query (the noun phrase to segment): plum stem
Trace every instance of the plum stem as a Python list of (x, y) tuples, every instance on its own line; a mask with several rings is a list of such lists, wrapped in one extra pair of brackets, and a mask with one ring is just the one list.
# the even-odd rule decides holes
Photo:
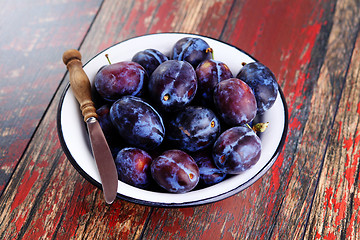
[(210, 52), (212, 56), (213, 61), (214, 59), (214, 52), (212, 48), (207, 48), (206, 51), (206, 53)]
[(111, 66), (111, 62), (110, 62), (108, 54), (105, 54), (105, 56)]

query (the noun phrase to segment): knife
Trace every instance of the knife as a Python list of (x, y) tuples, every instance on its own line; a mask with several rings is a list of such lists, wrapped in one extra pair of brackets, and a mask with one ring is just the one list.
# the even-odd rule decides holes
[(95, 107), (93, 102), (91, 99), (91, 86), (88, 78), (82, 67), (81, 56), (80, 52), (74, 49), (71, 49), (64, 52), (63, 57), (63, 61), (69, 71), (70, 85), (74, 93), (75, 97), (79, 103), (82, 114), (87, 125), (92, 150), (100, 176), (104, 197), (107, 204), (111, 204), (115, 199), (117, 194), (118, 180), (118, 176), (114, 160), (102, 130), (98, 121)]

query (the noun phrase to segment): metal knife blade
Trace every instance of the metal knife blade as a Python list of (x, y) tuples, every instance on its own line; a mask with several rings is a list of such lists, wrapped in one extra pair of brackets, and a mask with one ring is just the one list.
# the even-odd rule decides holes
[(91, 144), (92, 150), (99, 172), (102, 184), (105, 200), (109, 205), (115, 200), (117, 193), (117, 187), (118, 177), (114, 160), (102, 130), (99, 123), (96, 118), (92, 117), (86, 121), (89, 133), (89, 136)]
[(117, 194), (118, 178), (115, 163), (97, 118), (96, 110), (91, 98), (91, 87), (90, 82), (85, 72), (82, 67), (81, 56), (80, 52), (75, 49), (70, 49), (63, 53), (63, 61), (69, 71), (70, 85), (75, 97), (80, 104), (80, 108), (84, 117), (84, 120), (87, 124), (92, 150), (100, 176), (105, 200), (110, 205), (115, 199)]

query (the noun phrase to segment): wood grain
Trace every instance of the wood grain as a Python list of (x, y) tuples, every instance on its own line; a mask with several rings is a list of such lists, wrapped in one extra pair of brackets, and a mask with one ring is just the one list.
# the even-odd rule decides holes
[[(31, 6), (17, 1), (6, 2), (0, 10), (0, 32), (9, 31), (8, 35), (1, 34), (0, 48), (4, 56), (18, 55), (7, 62), (0, 56), (0, 88), (1, 112), (0, 144), (0, 239), (295, 239), (359, 239), (360, 223), (359, 215), (360, 97), (360, 35), (360, 2), (356, 0), (301, 0), (297, 1), (275, 0), (242, 1), (238, 0), (176, 0), (84, 1), (58, 1), (46, 2), (34, 0)], [(271, 68), (283, 89), (289, 109), (289, 132), (284, 149), (272, 168), (260, 179), (244, 191), (222, 201), (197, 207), (171, 209), (146, 207), (117, 199), (110, 207), (104, 203), (101, 191), (85, 180), (68, 161), (57, 138), (56, 121), (57, 105), (68, 81), (65, 68), (61, 61), (63, 50), (70, 48), (80, 48), (84, 63), (97, 53), (122, 40), (149, 33), (174, 31), (203, 34), (232, 44), (246, 51)], [(22, 31), (16, 32), (5, 23), (5, 19), (14, 19), (13, 25)], [(19, 85), (21, 95), (13, 89)], [(37, 15), (27, 15), (25, 9)]]
[[(52, 32), (54, 39), (52, 43), (57, 50), (44, 49), (43, 52), (50, 52), (55, 60), (52, 66), (50, 60), (46, 58), (47, 69), (54, 70), (56, 65), (57, 72), (43, 71), (47, 78), (45, 82), (37, 79), (38, 88), (34, 88), (33, 92), (44, 92), (49, 96), (37, 95), (37, 101), (27, 99), (26, 105), (35, 106), (23, 111), (32, 111), (36, 106), (40, 108), (38, 101), (42, 101), (45, 108), (52, 99), (51, 104), (42, 120), (25, 152), (19, 161), (15, 173), (13, 167), (7, 167), (7, 174), (12, 177), (0, 199), (1, 218), (0, 223), (0, 239), (47, 239), (51, 238), (66, 239), (94, 239), (98, 238), (131, 239), (139, 237), (150, 208), (140, 206), (119, 200), (109, 207), (104, 203), (101, 191), (83, 179), (66, 158), (62, 150), (57, 136), (56, 123), (57, 106), (60, 100), (60, 96), (68, 81), (68, 77), (62, 84), (55, 97), (51, 99), (53, 94), (61, 81), (66, 70), (61, 60), (62, 53), (68, 48), (78, 48), (88, 28), (82, 27), (83, 32), (77, 31), (85, 19), (88, 27), (102, 2), (96, 1), (97, 5), (89, 11), (84, 3), (76, 2), (75, 6), (64, 6), (58, 10), (69, 12), (62, 17), (68, 17), (65, 27), (60, 25), (58, 34), (55, 27)], [(15, 160), (22, 155), (23, 148), (34, 130), (28, 129), (28, 135), (11, 127), (13, 131), (13, 137), (23, 137), (26, 141), (24, 145), (19, 145), (21, 139), (10, 143), (16, 153), (7, 151), (5, 156)], [(49, 13), (53, 20), (49, 19), (51, 23), (60, 18), (58, 13), (53, 11)], [(56, 81), (56, 84), (52, 84), (53, 91), (41, 89), (48, 86), (47, 81)], [(32, 55), (30, 59), (42, 59)], [(66, 41), (60, 41), (62, 36), (66, 37)], [(32, 69), (30, 64), (29, 70), (36, 72), (36, 68)], [(81, 19), (71, 19), (71, 16), (76, 16)], [(1, 178), (7, 181), (6, 176), (2, 174)], [(21, 120), (14, 113), (13, 118)], [(6, 98), (11, 104), (11, 97)], [(26, 90), (27, 85), (21, 84)], [(31, 115), (26, 118), (31, 121)], [(90, 5), (95, 3), (88, 1)], [(40, 50), (37, 54), (43, 54)], [(14, 167), (18, 163), (12, 163)], [(48, 5), (45, 9), (50, 9)], [(41, 61), (36, 63), (41, 65)], [(11, 96), (13, 92), (7, 94)]]
[[(308, 215), (314, 211), (312, 208), (313, 202), (313, 195), (319, 185), (319, 176), (327, 165), (324, 156), (328, 149), (328, 141), (330, 136), (334, 133), (333, 122), (339, 108), (339, 100), (347, 84), (346, 79), (347, 70), (350, 63), (354, 44), (356, 40), (356, 35), (359, 29), (359, 10), (354, 1), (338, 1), (335, 7), (335, 11), (333, 15), (333, 21), (326, 48), (324, 61), (314, 84), (312, 91), (311, 103), (307, 104), (310, 108), (307, 120), (304, 125), (303, 135), (295, 153), (293, 171), (288, 185), (286, 191), (274, 230), (273, 234), (274, 238), (282, 238), (289, 235), (291, 231), (296, 239), (304, 236), (304, 229), (309, 228), (308, 223)], [(325, 239), (326, 234), (322, 234), (321, 238)], [(312, 239), (313, 236), (309, 236), (304, 237)], [(318, 51), (312, 54), (318, 54)], [(295, 209), (294, 202), (297, 205)], [(318, 208), (315, 212), (319, 212)]]
[(84, 41), (82, 49), (85, 49), (82, 53), (84, 63), (97, 53), (111, 46), (116, 43), (132, 37), (151, 33), (164, 32), (182, 32), (204, 34), (211, 37), (218, 38), (220, 35), (227, 18), (226, 18), (234, 1), (226, 1), (212, 0), (208, 1), (174, 0), (155, 0), (151, 1), (147, 0), (140, 1), (105, 1), (100, 12), (89, 33)]
[[(359, 181), (360, 137), (360, 36), (358, 33), (355, 46), (352, 52), (352, 56), (349, 68), (344, 76), (346, 80), (341, 96), (331, 134), (329, 140), (319, 181), (312, 210), (310, 214), (309, 224), (307, 228), (307, 237), (314, 239), (360, 239), (360, 233), (359, 202), (360, 204)], [(355, 16), (359, 16), (359, 5), (349, 4), (347, 10), (351, 10)], [(355, 23), (352, 21), (350, 26)]]
[[(289, 182), (298, 165), (304, 165), (303, 159), (297, 159), (299, 144), (304, 133), (304, 126), (309, 115), (313, 86), (316, 82), (318, 72), (313, 71), (311, 76), (307, 71), (311, 66), (319, 71), (324, 55), (324, 51), (322, 57), (316, 56), (316, 62), (312, 62), (312, 52), (316, 47), (322, 26), (327, 25), (333, 8), (324, 9), (323, 14), (314, 14), (313, 6), (310, 1), (299, 1), (288, 4), (280, 1), (274, 2), (265, 1), (257, 2), (246, 1), (241, 4), (235, 4), (230, 15), (232, 22), (225, 27), (222, 38), (253, 54), (261, 61), (266, 62), (272, 68), (284, 90), (290, 113), (289, 135), (284, 151), (270, 171), (251, 187), (231, 198), (221, 202), (195, 208), (193, 215), (182, 215), (183, 209), (158, 210), (153, 212), (145, 235), (145, 239), (174, 238), (208, 239), (211, 237), (217, 239), (260, 239), (272, 237), (277, 224), (284, 227), (280, 229), (286, 232), (288, 218), (285, 222), (278, 218)], [(308, 196), (311, 204), (312, 193), (305, 191), (312, 185), (314, 190), (317, 174), (316, 168), (310, 168), (308, 174), (310, 179), (302, 181), (298, 188), (305, 190), (298, 195), (292, 194), (302, 199), (293, 199), (293, 204), (301, 204)], [(295, 231), (288, 231), (294, 234), (288, 237), (296, 239), (298, 232), (303, 233), (306, 225), (306, 215), (310, 209), (303, 211), (292, 205), (292, 216), (298, 223)], [(256, 17), (253, 13), (261, 5), (261, 14), (267, 18)], [(272, 39), (274, 31), (281, 36), (289, 36), (289, 38)], [(318, 152), (318, 148), (314, 146), (312, 150), (308, 150), (309, 154)], [(321, 8), (324, 3), (320, 2), (316, 7)], [(308, 37), (298, 36), (299, 31)], [(314, 164), (321, 165), (321, 158)], [(321, 133), (324, 129), (317, 129), (317, 134)], [(311, 182), (311, 176), (315, 176), (315, 182)], [(269, 52), (269, 44), (273, 50)], [(287, 13), (284, 17), (283, 12)], [(336, 101), (332, 103), (336, 105)]]
[(110, 238), (124, 239), (139, 236), (150, 208), (140, 206), (119, 200), (110, 206), (104, 202), (102, 192), (81, 177), (66, 158), (62, 150), (58, 139), (56, 127), (56, 113), (57, 105), (60, 100), (61, 91), (66, 86), (64, 82), (42, 122), (42, 127), (38, 129), (22, 160), (16, 170), (12, 179), (0, 199), (0, 239), (7, 239), (17, 238), (32, 239), (49, 238), (56, 237), (62, 239), (78, 238), (83, 239), (90, 239), (101, 238), (105, 234)]
[(101, 3), (99, 0), (70, 1), (72, 0), (46, 2), (41, 0), (25, 1), (14, 0), (14, 1), (2, 1), (0, 19), (0, 48), (1, 52), (0, 63), (0, 105), (0, 193), (2, 192), (19, 160), (28, 144), (61, 81), (64, 73), (64, 69), (61, 59), (61, 54), (71, 46), (79, 47)]

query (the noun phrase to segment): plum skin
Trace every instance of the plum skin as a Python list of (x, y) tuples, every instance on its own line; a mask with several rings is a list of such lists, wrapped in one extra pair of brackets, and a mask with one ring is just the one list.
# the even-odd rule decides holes
[(186, 151), (193, 152), (203, 149), (213, 144), (220, 133), (221, 128), (220, 126), (220, 122), (214, 112), (210, 109), (198, 106), (188, 106), (182, 111), (177, 113), (169, 122), (166, 127), (168, 133), (165, 140), (167, 140), (181, 149)]
[(192, 156), (199, 168), (200, 177), (199, 184), (201, 184), (206, 187), (206, 186), (210, 186), (220, 182), (224, 180), (227, 175), (227, 174), (222, 171), (218, 168), (216, 166), (213, 160), (212, 155), (210, 149), (206, 149), (192, 154)]
[(219, 137), (214, 144), (212, 153), (214, 162), (217, 167), (222, 171), (228, 174), (239, 174), (248, 169), (258, 162), (261, 154), (261, 141), (254, 131), (247, 126), (238, 126), (229, 129), (222, 133)]
[(209, 59), (202, 62), (197, 66), (196, 71), (197, 76), (198, 80), (197, 100), (204, 106), (209, 106), (209, 107), (213, 105), (213, 92), (216, 85), (220, 82), (228, 79), (233, 78), (233, 75), (229, 68), (225, 63), (213, 59)]
[(237, 75), (237, 77), (243, 81), (248, 84), (253, 91), (257, 102), (257, 114), (262, 114), (266, 111), (272, 107), (277, 97), (278, 91), (278, 84), (274, 75), (270, 69), (263, 64), (259, 62), (254, 62), (244, 65)]
[(124, 96), (116, 101), (111, 107), (110, 112), (110, 117), (113, 124), (117, 129), (121, 137), (131, 145), (148, 150), (158, 147), (163, 141), (165, 133), (165, 129), (162, 118), (156, 110), (149, 104), (140, 98), (138, 97), (127, 95), (129, 96)]
[(98, 118), (97, 119), (101, 127), (105, 137), (109, 144), (111, 145), (112, 142), (116, 140), (119, 136), (117, 132), (115, 127), (111, 121), (110, 115), (110, 111), (111, 105), (109, 104), (105, 104), (95, 110), (98, 116)]
[(171, 58), (174, 60), (178, 60), (185, 61), (189, 62), (194, 68), (194, 69), (203, 61), (212, 57), (211, 52), (207, 50), (210, 48), (210, 47), (207, 42), (200, 38), (189, 37), (185, 37), (177, 41), (173, 47), (172, 52)]
[(125, 61), (103, 66), (97, 73), (94, 80), (94, 84), (97, 91), (102, 98), (107, 101), (111, 102), (115, 101), (122, 96), (127, 95), (132, 95), (136, 96), (142, 94), (143, 86), (147, 84), (148, 76), (144, 68), (139, 64), (135, 62), (129, 61)]
[(217, 111), (224, 122), (231, 126), (235, 126), (251, 122), (255, 118), (257, 111), (257, 105), (256, 101), (255, 96), (252, 90), (246, 83), (239, 79), (235, 78), (232, 78), (219, 82), (216, 86), (214, 90), (213, 97), (215, 106)]
[(153, 178), (158, 184), (160, 186), (169, 192), (174, 193), (185, 193), (195, 188), (199, 181), (199, 169), (197, 165), (192, 157), (186, 153), (180, 150), (174, 149), (166, 151), (156, 158), (153, 161), (151, 165), (151, 174)]
[(164, 62), (157, 67), (151, 76), (149, 81), (148, 86), (149, 97), (154, 105), (159, 109), (166, 112), (172, 112), (180, 110), (186, 106), (192, 101), (195, 96), (197, 89), (197, 80), (196, 73), (194, 69), (188, 62), (184, 61), (173, 60), (169, 60)]
[(115, 164), (117, 169), (118, 175), (118, 179), (133, 186), (138, 187), (144, 189), (148, 187), (151, 182), (151, 176), (150, 167), (152, 160), (151, 156), (148, 153), (141, 149), (131, 147), (127, 147), (122, 149), (119, 151), (115, 160)]
[(98, 108), (97, 108), (96, 112), (98, 116), (98, 121), (103, 132), (110, 149), (113, 156), (115, 159), (119, 150), (121, 149), (124, 142), (118, 132), (111, 120), (110, 113), (111, 104), (105, 104)]
[(148, 76), (152, 76), (151, 75), (156, 68), (162, 63), (170, 59), (167, 59), (169, 58), (159, 51), (155, 49), (146, 49), (137, 53), (133, 56), (132, 61), (139, 63), (147, 72)]

